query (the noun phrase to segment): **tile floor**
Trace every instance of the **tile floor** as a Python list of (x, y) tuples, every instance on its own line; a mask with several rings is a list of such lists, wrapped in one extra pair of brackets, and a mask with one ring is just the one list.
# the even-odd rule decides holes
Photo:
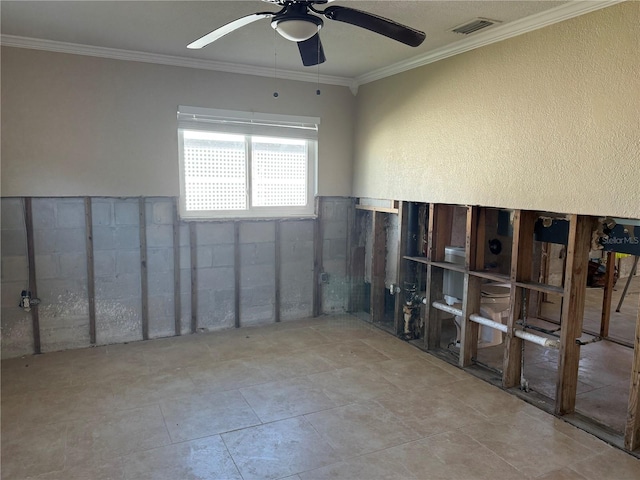
[(340, 479), (575, 479), (640, 479), (640, 461), (480, 380), (348, 315), (306, 320), (268, 326), (55, 353), (2, 361), (2, 479), (94, 480), (191, 479)]

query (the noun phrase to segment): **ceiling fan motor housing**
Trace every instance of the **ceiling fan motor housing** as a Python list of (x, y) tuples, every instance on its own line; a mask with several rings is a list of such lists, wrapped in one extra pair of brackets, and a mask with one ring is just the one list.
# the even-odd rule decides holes
[(323, 25), (323, 20), (319, 17), (309, 13), (306, 4), (293, 3), (287, 4), (284, 11), (274, 16), (271, 25), (280, 35), (287, 39), (295, 42), (299, 42), (307, 40), (317, 34)]

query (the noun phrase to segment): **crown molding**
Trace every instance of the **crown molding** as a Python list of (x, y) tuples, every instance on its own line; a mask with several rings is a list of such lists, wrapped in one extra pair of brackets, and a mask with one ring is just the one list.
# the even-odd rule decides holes
[[(97, 57), (128, 61), (149, 63), (172, 66), (200, 69), (274, 78), (274, 68), (251, 66), (200, 59), (110, 48), (63, 42), (41, 39), (1, 34), (0, 39), (0, 44), (4, 46)], [(329, 85), (347, 86), (355, 94), (357, 87), (353, 79), (337, 76), (321, 75), (277, 69), (277, 79), (292, 80)]]
[(495, 26), (488, 30), (446, 46), (429, 52), (356, 77), (355, 81), (358, 86), (378, 80), (409, 70), (445, 59), (465, 52), (507, 39), (582, 15), (626, 1), (627, 0), (579, 0), (569, 2), (549, 10), (501, 25)]
[[(552, 9), (501, 25), (446, 46), (429, 52), (353, 78), (306, 73), (287, 70), (278, 70), (276, 78), (329, 85), (347, 86), (355, 96), (359, 86), (422, 66), (484, 46), (504, 40), (610, 6), (620, 3), (627, 0), (579, 0), (566, 3)], [(0, 44), (6, 46), (122, 60), (251, 75), (273, 78), (275, 72), (272, 68), (252, 66), (199, 59), (70, 43), (2, 34), (0, 38)]]

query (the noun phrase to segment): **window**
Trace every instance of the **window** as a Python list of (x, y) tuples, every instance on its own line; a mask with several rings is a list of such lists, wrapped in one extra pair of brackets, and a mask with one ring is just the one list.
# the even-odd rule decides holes
[(317, 152), (317, 135), (319, 119), (310, 117), (300, 117), (215, 110), (180, 106), (178, 113), (178, 124), (181, 195), (180, 208), (182, 218), (245, 218), (307, 216), (314, 214), (315, 175)]

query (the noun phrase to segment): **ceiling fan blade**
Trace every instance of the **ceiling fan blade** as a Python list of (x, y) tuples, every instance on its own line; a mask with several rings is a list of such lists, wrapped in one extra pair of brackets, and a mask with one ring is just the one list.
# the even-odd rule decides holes
[(424, 32), (412, 28), (373, 14), (347, 7), (337, 6), (328, 6), (322, 13), (329, 19), (351, 24), (366, 29), (385, 36), (410, 46), (415, 47), (419, 46), (424, 40), (426, 36)]
[(312, 37), (302, 42), (297, 42), (302, 60), (304, 66), (314, 66), (323, 63), (326, 59), (320, 38), (318, 34), (316, 34)]
[(200, 49), (208, 45), (216, 40), (242, 27), (261, 19), (271, 17), (276, 14), (272, 13), (264, 12), (262, 13), (257, 13), (242, 17), (227, 24), (194, 41), (186, 47), (190, 49)]

